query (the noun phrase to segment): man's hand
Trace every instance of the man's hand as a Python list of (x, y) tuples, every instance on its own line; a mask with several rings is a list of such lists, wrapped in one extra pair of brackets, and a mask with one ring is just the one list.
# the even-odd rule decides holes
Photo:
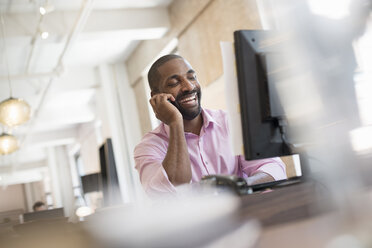
[(246, 181), (247, 181), (248, 185), (251, 185), (263, 183), (275, 181), (275, 179), (270, 175), (264, 172), (258, 172), (253, 175), (249, 177), (248, 177)]
[(170, 102), (167, 100), (175, 101), (175, 98), (170, 94), (160, 93), (152, 96), (150, 103), (157, 118), (165, 124), (169, 126), (170, 133), (169, 136), (169, 143), (166, 155), (162, 163), (165, 170), (171, 183), (175, 185), (181, 185), (179, 184), (189, 183), (192, 177), (191, 166), (187, 145), (184, 134), (183, 117), (179, 110)]
[(161, 93), (153, 95), (149, 101), (157, 118), (161, 121), (167, 125), (178, 123), (182, 123), (183, 119), (182, 115), (178, 109), (170, 102), (168, 101), (175, 101), (175, 98), (170, 94)]

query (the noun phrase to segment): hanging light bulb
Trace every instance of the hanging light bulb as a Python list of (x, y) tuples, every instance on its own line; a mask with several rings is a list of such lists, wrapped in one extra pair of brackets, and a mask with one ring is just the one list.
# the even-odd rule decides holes
[(45, 40), (46, 39), (49, 37), (49, 32), (45, 31), (44, 31), (40, 33), (41, 39)]
[(9, 134), (3, 133), (0, 136), (0, 155), (6, 155), (12, 153), (18, 149), (18, 140), (13, 136)]
[(29, 104), (23, 100), (18, 98), (14, 98), (10, 97), (0, 103), (0, 122), (5, 125), (11, 127), (17, 126), (26, 122), (30, 119), (30, 115), (31, 111)]
[(41, 15), (44, 15), (49, 13), (53, 11), (54, 11), (55, 7), (52, 5), (48, 3), (46, 3), (46, 4), (39, 7), (39, 11)]
[(2, 38), (4, 45), (5, 62), (7, 71), (10, 97), (0, 103), (0, 123), (1, 123), (10, 127), (13, 127), (24, 123), (30, 119), (30, 114), (31, 110), (29, 104), (23, 100), (18, 98), (12, 98), (12, 89), (11, 85), (7, 53), (5, 37), (5, 26), (4, 19), (2, 13), (0, 13), (1, 19), (1, 24)]

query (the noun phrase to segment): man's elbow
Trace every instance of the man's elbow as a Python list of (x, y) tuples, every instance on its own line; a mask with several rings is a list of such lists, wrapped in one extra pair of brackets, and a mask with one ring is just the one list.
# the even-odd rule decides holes
[(190, 183), (191, 179), (191, 176), (181, 176), (179, 177), (169, 178), (170, 182), (175, 186), (180, 186), (178, 185), (186, 184)]

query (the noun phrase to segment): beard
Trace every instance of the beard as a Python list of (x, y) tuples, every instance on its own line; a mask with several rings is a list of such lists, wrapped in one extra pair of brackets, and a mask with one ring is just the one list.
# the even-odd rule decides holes
[[(195, 88), (197, 89), (191, 91), (183, 92), (177, 95), (176, 100), (177, 101), (173, 102), (174, 106), (179, 110), (182, 115), (184, 120), (192, 120), (198, 116), (201, 112), (201, 106), (200, 102), (201, 98), (201, 91), (199, 87)], [(188, 109), (183, 108), (179, 103), (180, 100), (184, 97), (191, 94), (193, 94), (196, 93), (197, 97), (197, 106), (196, 108)]]

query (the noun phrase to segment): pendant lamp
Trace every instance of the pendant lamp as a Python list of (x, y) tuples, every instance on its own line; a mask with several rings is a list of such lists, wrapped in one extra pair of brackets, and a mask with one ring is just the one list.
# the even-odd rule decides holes
[(12, 87), (11, 83), (10, 76), (8, 61), (5, 37), (5, 26), (3, 16), (1, 12), (1, 23), (2, 37), (4, 45), (4, 53), (8, 78), (9, 88), (10, 97), (0, 103), (0, 123), (1, 123), (9, 127), (17, 126), (24, 123), (30, 119), (30, 114), (31, 110), (29, 104), (23, 100), (18, 98), (12, 98)]
[(28, 103), (23, 100), (18, 98), (14, 98), (10, 97), (0, 103), (0, 123), (1, 123), (9, 127), (12, 127), (20, 125), (28, 121), (30, 118), (31, 109)]
[(0, 136), (0, 155), (6, 155), (12, 153), (18, 149), (18, 141), (15, 137), (11, 135), (6, 133), (2, 133)]

